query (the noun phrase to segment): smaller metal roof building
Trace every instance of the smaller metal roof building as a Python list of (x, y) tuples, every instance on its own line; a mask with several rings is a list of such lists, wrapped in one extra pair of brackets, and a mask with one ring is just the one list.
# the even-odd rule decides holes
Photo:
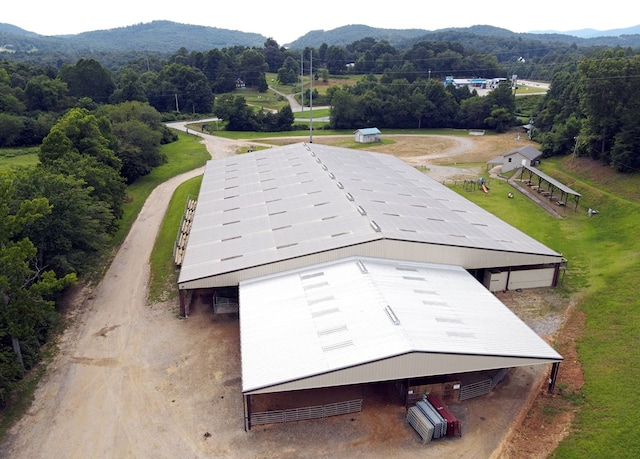
[(242, 390), (245, 395), (344, 385), (557, 362), (563, 358), (492, 294), (461, 267), (435, 264), (362, 257), (350, 257), (343, 259), (240, 282), (240, 303), (242, 374)]
[(517, 155), (521, 156), (530, 160), (534, 160), (542, 156), (542, 152), (541, 152), (532, 146), (528, 145), (523, 146), (510, 151), (503, 156), (506, 157)]

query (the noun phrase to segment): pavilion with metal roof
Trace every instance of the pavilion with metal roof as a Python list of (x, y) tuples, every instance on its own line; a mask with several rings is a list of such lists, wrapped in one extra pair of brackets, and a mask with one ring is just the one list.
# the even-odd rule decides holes
[[(564, 205), (569, 200), (567, 199), (570, 195), (574, 200), (576, 210), (577, 208), (581, 194), (577, 192), (540, 170), (532, 166), (523, 165), (523, 176), (525, 169), (528, 173), (529, 179), (527, 183), (530, 186), (534, 186), (539, 193), (542, 193), (551, 200), (554, 201), (560, 205)], [(541, 187), (545, 181), (548, 185), (548, 191), (544, 192), (541, 188)], [(560, 190), (560, 197), (556, 198), (554, 194), (556, 190)], [(537, 186), (534, 181), (534, 176), (537, 177)]]

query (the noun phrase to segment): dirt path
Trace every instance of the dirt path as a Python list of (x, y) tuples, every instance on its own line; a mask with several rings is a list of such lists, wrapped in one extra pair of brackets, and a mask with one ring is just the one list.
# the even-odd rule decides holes
[[(442, 442), (426, 448), (403, 422), (403, 412), (391, 410), (388, 418), (382, 419), (372, 411), (320, 422), (301, 422), (246, 432), (242, 428), (242, 401), (240, 389), (240, 356), (237, 320), (213, 318), (204, 298), (197, 299), (188, 320), (179, 320), (175, 303), (148, 305), (146, 297), (149, 273), (148, 261), (156, 234), (175, 188), (184, 181), (203, 172), (197, 170), (172, 179), (158, 187), (150, 196), (101, 283), (94, 289), (79, 292), (70, 325), (61, 338), (58, 352), (38, 390), (30, 410), (8, 433), (0, 447), (0, 457), (25, 458), (192, 458), (407, 457), (487, 457), (498, 448), (511, 422), (536, 393), (544, 375), (536, 368), (525, 368), (514, 371), (499, 393), (459, 407), (466, 431), (462, 439)], [(210, 136), (203, 136), (213, 158), (227, 157), (246, 144)], [(455, 140), (453, 148), (461, 157), (469, 153), (469, 144)], [(397, 437), (390, 438), (385, 425), (392, 427)], [(417, 139), (410, 139), (415, 152)], [(426, 155), (417, 156), (422, 162)]]
[[(185, 440), (184, 426), (179, 422), (173, 422), (174, 414), (158, 386), (160, 376), (177, 360), (174, 337), (179, 331), (181, 323), (171, 316), (167, 317), (166, 310), (154, 310), (147, 307), (148, 262), (157, 232), (175, 188), (184, 181), (203, 173), (202, 168), (171, 179), (153, 191), (99, 286), (92, 292), (84, 292), (79, 296), (75, 320), (62, 337), (57, 355), (35, 396), (34, 402), (28, 413), (10, 432), (0, 450), (2, 457), (47, 458), (132, 457), (151, 457), (165, 450), (169, 457), (178, 457), (194, 448)], [(236, 143), (208, 136), (206, 145), (214, 158), (234, 154)]]

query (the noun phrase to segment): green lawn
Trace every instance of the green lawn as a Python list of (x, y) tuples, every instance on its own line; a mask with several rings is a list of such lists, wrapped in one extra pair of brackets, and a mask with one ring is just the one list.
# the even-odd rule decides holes
[(170, 178), (202, 166), (211, 158), (200, 138), (180, 133), (179, 141), (162, 146), (162, 151), (168, 158), (168, 162), (156, 168), (148, 175), (140, 179), (127, 188), (128, 201), (124, 207), (124, 216), (115, 240), (117, 246), (125, 238), (143, 206), (147, 198), (156, 186)]
[(175, 298), (177, 294), (175, 288), (179, 271), (174, 262), (173, 249), (187, 201), (189, 197), (197, 198), (202, 180), (202, 175), (180, 185), (176, 190), (169, 204), (166, 215), (158, 234), (152, 254), (150, 258), (151, 272), (149, 295), (149, 301), (155, 302)]
[[(640, 239), (638, 233), (640, 210), (640, 175), (610, 175), (604, 180), (566, 171), (561, 159), (545, 160), (541, 168), (546, 172), (582, 194), (578, 213), (573, 212), (570, 207), (565, 210), (569, 218), (559, 219), (552, 217), (519, 194), (512, 200), (505, 198), (509, 186), (502, 182), (492, 181), (490, 194), (459, 192), (506, 221), (560, 252), (569, 260), (569, 269), (563, 287), (579, 301), (576, 307), (586, 315), (586, 327), (578, 343), (579, 358), (584, 372), (585, 384), (575, 399), (582, 405), (570, 434), (553, 454), (553, 458), (640, 458), (640, 416), (637, 408), (640, 397), (640, 365), (640, 300), (634, 288), (640, 278)], [(591, 218), (587, 215), (587, 207), (598, 209), (600, 214)]]
[(39, 147), (28, 147), (26, 148), (6, 148), (0, 149), (0, 168), (13, 168), (38, 164), (39, 161), (38, 157)]

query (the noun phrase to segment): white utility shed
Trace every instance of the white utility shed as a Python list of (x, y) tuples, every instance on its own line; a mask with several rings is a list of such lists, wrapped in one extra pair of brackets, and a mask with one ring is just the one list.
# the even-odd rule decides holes
[(354, 134), (354, 140), (359, 143), (364, 143), (381, 142), (381, 131), (377, 128), (373, 128), (365, 128), (356, 130)]

